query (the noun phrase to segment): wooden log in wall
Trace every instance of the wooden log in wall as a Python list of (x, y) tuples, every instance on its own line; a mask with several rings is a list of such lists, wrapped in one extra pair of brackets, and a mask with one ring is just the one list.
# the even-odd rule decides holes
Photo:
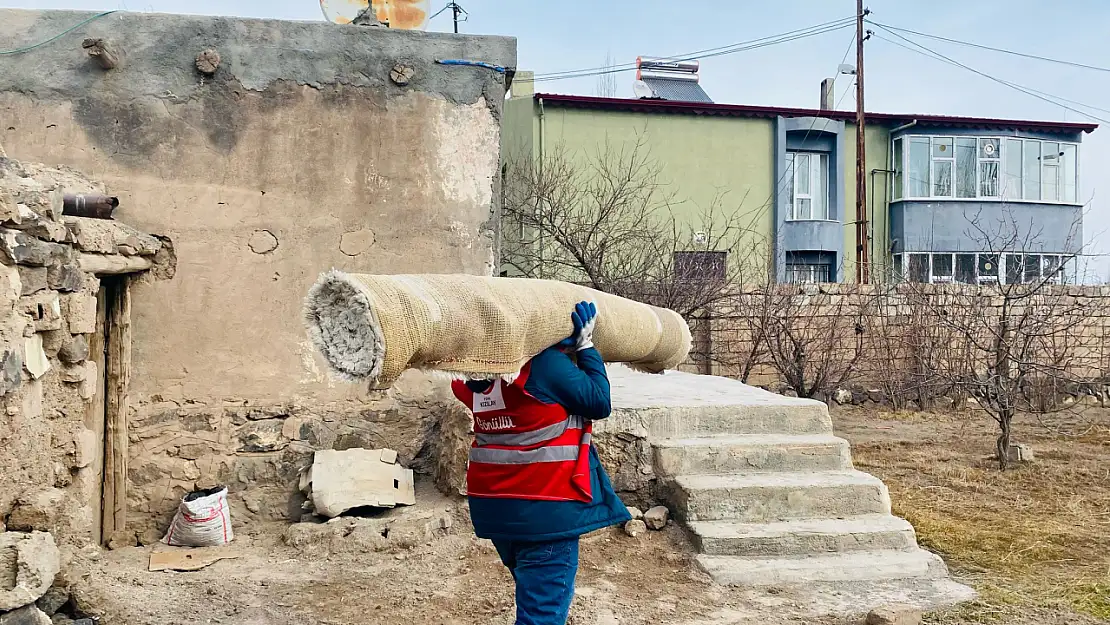
[(131, 303), (129, 277), (121, 276), (109, 282), (109, 302), (107, 314), (106, 399), (105, 465), (104, 472), (102, 535), (110, 540), (127, 528), (127, 480), (129, 389), (131, 370)]

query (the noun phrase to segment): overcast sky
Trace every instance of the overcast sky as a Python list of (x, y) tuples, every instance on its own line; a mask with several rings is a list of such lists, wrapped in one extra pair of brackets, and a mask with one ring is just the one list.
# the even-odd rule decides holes
[[(603, 66), (608, 54), (618, 63), (634, 61), (637, 55), (667, 56), (760, 38), (854, 15), (855, 0), (702, 0), (684, 3), (659, 0), (562, 0), (548, 3), (534, 0), (459, 0), (470, 16), (460, 30), (465, 33), (510, 35), (519, 39), (519, 68), (543, 73)], [(1106, 28), (1110, 21), (1110, 0), (869, 0), (874, 21), (936, 35), (1101, 67), (1110, 67)], [(873, 39), (867, 46), (866, 69), (867, 109), (873, 111), (1077, 121), (1089, 118), (883, 41)], [(821, 79), (833, 75), (855, 35), (850, 28), (780, 45), (702, 60), (701, 85), (715, 101), (725, 103), (816, 107)], [(1060, 97), (1110, 109), (1110, 74), (1026, 59), (919, 38), (924, 45), (990, 75)], [(317, 0), (13, 0), (3, 3), (14, 7), (175, 12), (307, 20), (323, 20)], [(1081, 149), (1081, 191), (1089, 205), (1085, 225), (1089, 253), (1096, 256), (1099, 278), (1106, 278), (1110, 264), (1102, 256), (1110, 252), (1110, 184), (1100, 185), (1110, 161), (1110, 123), (1087, 136)], [(593, 95), (598, 79), (590, 77), (541, 83), (538, 91)], [(617, 74), (618, 96), (631, 97), (632, 73)], [(450, 11), (430, 23), (430, 30), (451, 30)], [(850, 82), (843, 76), (836, 86), (838, 101)], [(846, 93), (840, 108), (854, 109), (853, 93)], [(1088, 110), (1110, 121), (1110, 111)], [(433, 0), (433, 12), (447, 0)]]

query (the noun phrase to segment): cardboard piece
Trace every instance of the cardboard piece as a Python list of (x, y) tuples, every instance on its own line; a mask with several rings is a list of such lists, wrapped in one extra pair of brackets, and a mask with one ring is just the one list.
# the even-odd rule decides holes
[(153, 571), (173, 570), (178, 571), (193, 571), (202, 569), (220, 560), (239, 557), (238, 554), (224, 547), (200, 547), (202, 548), (170, 549), (151, 552), (148, 570)]

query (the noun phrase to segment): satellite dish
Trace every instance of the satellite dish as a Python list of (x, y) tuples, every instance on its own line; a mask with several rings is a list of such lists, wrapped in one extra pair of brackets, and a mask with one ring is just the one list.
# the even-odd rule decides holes
[[(428, 21), (430, 0), (373, 0), (375, 15), (379, 22), (392, 28), (410, 30), (424, 29)], [(369, 0), (320, 0), (321, 9), (326, 19), (336, 24), (349, 24), (370, 6)]]
[(656, 97), (654, 90), (643, 81), (641, 80), (636, 80), (633, 84), (633, 90), (634, 94), (637, 99), (650, 99)]

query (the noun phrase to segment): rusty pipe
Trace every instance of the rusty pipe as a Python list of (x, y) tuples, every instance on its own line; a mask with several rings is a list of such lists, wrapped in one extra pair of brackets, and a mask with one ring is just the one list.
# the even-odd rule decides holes
[(112, 219), (114, 210), (119, 204), (118, 198), (113, 196), (66, 194), (63, 198), (63, 209), (62, 214), (68, 216), (84, 217), (100, 219)]

